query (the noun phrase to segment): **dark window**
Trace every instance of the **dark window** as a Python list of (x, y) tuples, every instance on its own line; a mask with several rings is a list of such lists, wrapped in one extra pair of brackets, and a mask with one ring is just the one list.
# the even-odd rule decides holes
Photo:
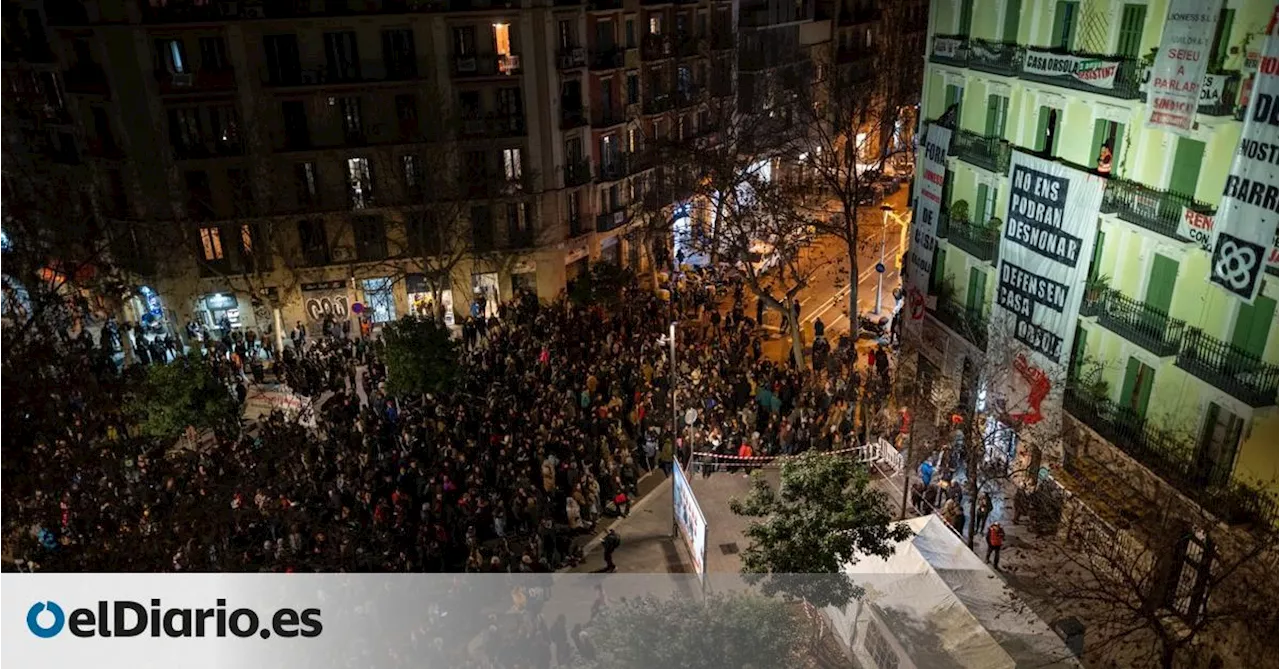
[(418, 102), (415, 94), (400, 94), (395, 96), (394, 103), (399, 130), (402, 138), (416, 138), (420, 132), (418, 113)]
[(295, 176), (298, 201), (298, 205), (314, 205), (319, 203), (320, 199), (319, 180), (315, 162), (303, 162), (295, 165)]
[(408, 249), (412, 256), (437, 255), (441, 252), (442, 245), (440, 237), (440, 229), (434, 215), (428, 212), (415, 212), (408, 216), (405, 223)]
[(249, 272), (270, 270), (272, 265), (272, 256), (264, 231), (263, 225), (256, 223), (247, 223), (240, 226), (239, 235), (239, 246), (244, 270)]
[(507, 215), (508, 237), (509, 243), (515, 246), (528, 246), (532, 241), (531, 230), (528, 219), (529, 211), (527, 203), (513, 203), (507, 203)]
[(350, 31), (324, 33), (324, 38), (328, 80), (333, 81), (358, 81), (360, 77), (360, 66), (355, 31)]
[[(635, 25), (634, 19), (628, 18), (625, 22), (625, 43), (627, 48), (635, 48), (636, 44)], [(610, 30), (609, 41), (609, 46), (612, 46), (612, 34)]]
[(628, 104), (634, 104), (639, 102), (640, 88), (640, 83), (638, 74), (634, 73), (629, 73), (626, 75), (627, 97)]
[(497, 107), (500, 114), (508, 116), (519, 116), (523, 115), (521, 89), (517, 87), (507, 87), (498, 89), (497, 94)]
[(473, 248), (477, 250), (488, 250), (494, 247), (493, 231), (493, 223), (490, 212), (489, 207), (484, 205), (480, 205), (471, 207), (470, 216)]
[(559, 46), (560, 50), (565, 51), (576, 47), (576, 41), (574, 27), (574, 22), (567, 20), (560, 20), (558, 23), (558, 28)]
[(198, 109), (193, 107), (168, 109), (169, 133), (170, 141), (175, 153), (180, 157), (189, 156), (203, 149), (203, 136), (202, 125)]
[(472, 56), (476, 53), (475, 38), (475, 31), (472, 26), (454, 28), (453, 37), (454, 55), (458, 57)]
[(357, 97), (344, 97), (338, 99), (344, 137), (349, 142), (362, 142), (364, 138), (364, 130), (362, 116), (361, 99)]
[(378, 216), (362, 216), (353, 218), (353, 226), (357, 257), (358, 261), (373, 261), (385, 259), (387, 255), (387, 242), (384, 218)]
[(423, 181), (421, 161), (419, 156), (411, 154), (401, 156), (402, 175), (406, 191), (411, 193), (420, 191), (423, 185)]
[(286, 148), (293, 149), (302, 149), (309, 148), (311, 144), (307, 115), (304, 101), (283, 101), (281, 105), (285, 134)]
[(324, 221), (318, 220), (303, 220), (298, 222), (299, 245), (303, 255), (304, 264), (310, 266), (327, 265), (330, 261), (330, 251)]
[(208, 174), (203, 171), (187, 171), (184, 176), (188, 197), (188, 213), (191, 217), (201, 220), (209, 219), (214, 217), (213, 199)]
[(412, 32), (407, 29), (397, 29), (382, 31), (382, 44), (384, 64), (388, 78), (410, 78), (416, 76), (416, 52)]
[(113, 153), (117, 147), (106, 110), (101, 107), (96, 106), (91, 108), (91, 115), (92, 113), (95, 136), (100, 145), (101, 150), (109, 153)]
[(301, 68), (299, 51), (296, 36), (291, 34), (282, 35), (268, 35), (264, 37), (264, 46), (270, 83), (278, 84), (298, 83), (301, 78)]
[(219, 153), (238, 153), (240, 149), (240, 142), (237, 115), (234, 107), (230, 105), (219, 105), (209, 108), (210, 135)]
[(224, 39), (218, 35), (211, 37), (201, 37), (199, 41), (200, 55), (200, 69), (207, 71), (227, 71), (230, 67)]
[(109, 169), (106, 174), (106, 195), (104, 205), (107, 209), (108, 215), (119, 217), (127, 216), (129, 208), (127, 192), (124, 183), (122, 174), (119, 169)]
[(244, 169), (232, 168), (227, 170), (227, 177), (233, 199), (236, 215), (241, 217), (254, 215), (254, 199), (251, 184)]

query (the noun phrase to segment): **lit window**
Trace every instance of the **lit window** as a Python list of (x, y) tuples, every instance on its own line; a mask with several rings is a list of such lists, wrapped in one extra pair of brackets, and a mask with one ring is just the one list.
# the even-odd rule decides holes
[(347, 162), (347, 170), (350, 202), (353, 209), (359, 209), (371, 206), (373, 192), (372, 175), (368, 158), (349, 158)]
[(200, 233), (204, 260), (208, 261), (221, 260), (224, 256), (219, 228), (214, 227), (201, 228)]
[(649, 17), (649, 33), (653, 35), (660, 35), (662, 32), (662, 17), (658, 14), (654, 14)]
[(254, 251), (252, 229), (250, 225), (245, 224), (241, 226), (241, 243), (243, 252), (247, 256), (251, 256)]
[(505, 178), (509, 181), (519, 181), (522, 177), (521, 152), (521, 148), (511, 148), (502, 150), (502, 154)]
[(420, 169), (418, 156), (414, 155), (403, 155), (402, 162), (405, 184), (409, 188), (417, 188), (420, 184)]
[(496, 51), (499, 56), (507, 56), (511, 54), (511, 49), (509, 28), (509, 24), (505, 23), (494, 23), (492, 26)]

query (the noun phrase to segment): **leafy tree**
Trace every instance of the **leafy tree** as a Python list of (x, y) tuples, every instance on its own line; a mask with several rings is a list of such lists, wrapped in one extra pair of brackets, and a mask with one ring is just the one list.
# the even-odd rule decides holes
[(449, 330), (440, 322), (434, 319), (411, 316), (388, 324), (383, 331), (388, 390), (392, 395), (417, 395), (427, 393), (438, 393), (451, 388), (457, 373), (458, 359), (456, 342), (451, 338)]
[(751, 522), (745, 533), (753, 542), (742, 554), (744, 575), (750, 583), (760, 584), (765, 595), (779, 593), (804, 600), (816, 607), (843, 606), (861, 593), (848, 578), (832, 577), (863, 554), (887, 557), (893, 554), (893, 544), (911, 537), (906, 525), (895, 523), (887, 495), (870, 487), (869, 473), (852, 459), (809, 452), (788, 462), (782, 467), (780, 485), (775, 491), (758, 472), (745, 500), (731, 500), (731, 510), (738, 515), (761, 519)]
[(201, 432), (212, 430), (228, 435), (238, 423), (239, 406), (227, 389), (200, 356), (193, 355), (170, 364), (149, 366), (140, 384), (127, 398), (126, 411), (135, 419), (144, 434), (161, 439), (174, 439), (179, 437), (189, 425)]
[(798, 659), (806, 645), (806, 621), (793, 606), (782, 600), (747, 593), (709, 595), (703, 602), (686, 596), (660, 600), (652, 596), (634, 599), (614, 606), (594, 624), (591, 636), (602, 656), (598, 666), (620, 669), (731, 667), (775, 667), (800, 666)]

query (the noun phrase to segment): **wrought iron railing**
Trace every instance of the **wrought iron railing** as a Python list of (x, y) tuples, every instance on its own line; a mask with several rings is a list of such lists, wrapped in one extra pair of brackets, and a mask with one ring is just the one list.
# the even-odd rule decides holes
[(1020, 70), (1022, 61), (1023, 48), (1017, 44), (1000, 42), (976, 38), (969, 41), (968, 58), (968, 67), (985, 72), (1009, 76), (1016, 76)]
[(1179, 241), (1187, 241), (1177, 234), (1184, 207), (1202, 211), (1210, 211), (1208, 206), (1197, 202), (1189, 195), (1156, 189), (1137, 182), (1112, 177), (1108, 182), (1104, 194), (1101, 212), (1114, 214), (1123, 220)]
[(934, 63), (947, 64), (963, 67), (967, 66), (968, 60), (968, 37), (964, 35), (935, 35), (930, 50), (929, 60)]
[[(1138, 59), (1116, 55), (1096, 54), (1039, 48), (1028, 48), (1023, 50), (1018, 76), (1023, 79), (1050, 84), (1122, 99), (1136, 99), (1140, 97), (1141, 75)], [(1078, 63), (1092, 63), (1096, 69), (1087, 71), (1099, 76), (1085, 76), (1086, 71), (1044, 73), (1029, 71), (1028, 67), (1035, 64), (1034, 56), (1053, 57), (1071, 57), (1077, 59)], [(1115, 66), (1115, 71), (1109, 76), (1102, 76), (1102, 69)]]
[(979, 309), (965, 306), (950, 300), (939, 300), (935, 315), (937, 319), (954, 332), (960, 335), (980, 349), (985, 350), (987, 346), (988, 328), (988, 321)]
[(980, 225), (965, 221), (951, 220), (947, 237), (948, 243), (985, 262), (995, 262), (997, 255), (1000, 236), (1000, 229), (986, 225)]
[(1159, 356), (1171, 356), (1177, 354), (1186, 328), (1186, 322), (1175, 318), (1144, 302), (1129, 297), (1115, 290), (1108, 289), (1102, 291), (1095, 303), (1096, 314), (1099, 324)]
[(1007, 172), (1011, 151), (1011, 143), (998, 136), (985, 136), (968, 130), (960, 129), (953, 134), (950, 153), (971, 164), (999, 174)]
[(1178, 366), (1229, 394), (1252, 407), (1276, 406), (1279, 375), (1276, 365), (1264, 362), (1259, 357), (1209, 335), (1197, 328), (1187, 328), (1176, 362)]

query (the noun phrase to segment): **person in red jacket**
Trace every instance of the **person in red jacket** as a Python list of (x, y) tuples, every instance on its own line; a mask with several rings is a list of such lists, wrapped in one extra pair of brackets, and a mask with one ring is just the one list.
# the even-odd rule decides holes
[(753, 457), (753, 450), (749, 442), (745, 441), (740, 445), (738, 452), (738, 458), (744, 458), (743, 463), (744, 474), (749, 476), (752, 470), (751, 461), (749, 459)]
[(999, 560), (1001, 549), (1005, 539), (1005, 533), (1000, 523), (997, 521), (992, 522), (987, 532), (987, 541), (988, 549), (986, 555), (986, 561), (991, 563), (994, 569), (999, 570)]

